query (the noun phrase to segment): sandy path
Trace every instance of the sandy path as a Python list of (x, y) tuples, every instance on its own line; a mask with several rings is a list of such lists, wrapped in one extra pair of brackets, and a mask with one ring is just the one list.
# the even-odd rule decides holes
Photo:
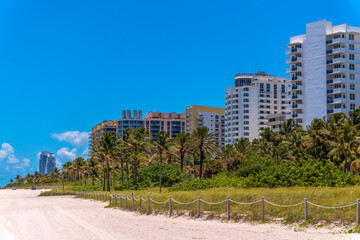
[(217, 239), (277, 239), (360, 239), (358, 234), (333, 234), (324, 229), (306, 229), (306, 231), (295, 231), (284, 226), (273, 224), (265, 224), (253, 225), (246, 223), (222, 223), (215, 221), (205, 221), (182, 218), (168, 218), (164, 216), (153, 216), (139, 215), (129, 212), (104, 208), (106, 204), (88, 200), (74, 199), (70, 197), (37, 197), (40, 191), (22, 190), (0, 190), (0, 239), (34, 239), (38, 240), (45, 239), (55, 240), (60, 239), (139, 239), (143, 240), (150, 239)]

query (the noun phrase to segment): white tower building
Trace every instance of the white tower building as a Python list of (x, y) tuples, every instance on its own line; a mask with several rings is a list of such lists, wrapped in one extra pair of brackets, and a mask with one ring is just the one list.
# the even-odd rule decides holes
[(322, 118), (338, 112), (342, 112), (346, 113), (359, 107), (360, 101), (360, 28), (348, 26), (347, 24), (333, 26), (331, 22), (324, 20), (306, 24), (306, 34), (290, 38), (289, 50), (285, 53), (291, 57), (285, 61), (291, 66), (285, 71), (291, 75), (286, 81), (291, 84), (290, 94), (288, 98), (290, 102), (288, 109), (290, 113), (286, 118), (292, 118), (297, 122), (305, 126), (310, 124), (314, 118)]
[(269, 75), (264, 72), (260, 72), (252, 74), (247, 73), (241, 74), (237, 74), (235, 77), (235, 85), (227, 88), (225, 96), (225, 141), (227, 145), (235, 142), (243, 136), (252, 140), (259, 137), (259, 133), (266, 127), (268, 120), (265, 116), (272, 114), (287, 114), (286, 106), (288, 102), (286, 99), (286, 95), (289, 85), (285, 82), (285, 78), (280, 78), (273, 75)]

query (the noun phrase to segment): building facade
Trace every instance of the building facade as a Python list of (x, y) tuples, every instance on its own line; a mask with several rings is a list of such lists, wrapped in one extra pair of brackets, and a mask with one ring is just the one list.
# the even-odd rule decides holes
[(186, 106), (186, 127), (185, 131), (188, 133), (192, 133), (198, 127), (204, 126), (209, 128), (210, 132), (214, 134), (215, 137), (218, 142), (219, 146), (225, 146), (225, 109), (223, 108), (204, 106), (196, 105)]
[(139, 111), (135, 110), (133, 111), (133, 115), (131, 115), (131, 111), (129, 110), (123, 110), (122, 113), (122, 119), (120, 119), (116, 120), (117, 124), (117, 132), (121, 138), (123, 137), (123, 133), (125, 129), (131, 128), (135, 129), (139, 127), (144, 127), (144, 122), (142, 116), (142, 112), (140, 109)]
[(279, 132), (281, 127), (284, 123), (286, 120), (286, 115), (277, 113), (278, 114), (271, 114), (266, 116), (265, 118), (268, 120), (266, 124), (273, 132)]
[(39, 173), (42, 175), (48, 175), (55, 169), (56, 165), (56, 163), (55, 154), (50, 152), (44, 151), (42, 151), (40, 155), (39, 164)]
[(176, 113), (163, 113), (157, 112), (153, 111), (155, 112), (150, 112), (146, 114), (144, 121), (144, 126), (149, 132), (154, 140), (156, 140), (156, 136), (159, 131), (165, 131), (169, 133), (170, 137), (175, 138), (177, 134), (182, 133), (180, 132), (185, 132), (185, 115), (184, 113), (180, 114)]
[(93, 127), (91, 132), (89, 136), (89, 150), (91, 153), (92, 149), (92, 145), (96, 142), (100, 141), (101, 137), (105, 134), (103, 133), (109, 133), (116, 134), (117, 130), (117, 121), (115, 121), (109, 120), (111, 121), (104, 120), (103, 122), (98, 124), (94, 127)]
[(291, 75), (287, 80), (291, 85), (289, 100), (290, 101), (289, 108), (290, 113), (286, 118), (293, 118), (295, 122), (305, 126), (310, 124), (314, 118), (322, 118), (338, 112), (346, 113), (359, 107), (360, 101), (360, 28), (348, 26), (347, 24), (333, 26), (331, 22), (324, 20), (306, 24), (306, 34), (301, 35), (290, 38), (289, 48), (285, 53), (290, 57), (285, 62), (291, 66), (285, 72)]
[(285, 109), (288, 103), (286, 97), (289, 86), (285, 81), (285, 78), (281, 78), (261, 72), (255, 73), (245, 73), (237, 74), (234, 79), (235, 83), (234, 86), (228, 87), (225, 94), (225, 143), (230, 144), (235, 142), (242, 137), (252, 140), (259, 137), (259, 133), (267, 126), (268, 119), (266, 119), (266, 116), (272, 114), (280, 114), (285, 115), (289, 112)]

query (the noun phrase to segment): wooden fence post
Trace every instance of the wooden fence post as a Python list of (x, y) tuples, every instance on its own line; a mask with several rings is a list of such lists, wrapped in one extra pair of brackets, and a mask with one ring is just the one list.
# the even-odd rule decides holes
[(309, 220), (308, 219), (308, 209), (307, 198), (305, 198), (304, 201), (304, 209), (305, 221)]
[(227, 219), (230, 220), (230, 204), (229, 197), (227, 197), (227, 202), (226, 200), (227, 204)]
[(132, 212), (134, 209), (134, 194), (132, 192)]
[(122, 194), (120, 194), (120, 208), (122, 208), (122, 203), (123, 197), (122, 199)]
[(142, 200), (142, 196), (140, 194), (139, 201), (139, 212), (141, 213)]
[(127, 195), (125, 195), (125, 209), (127, 209), (127, 204), (128, 200)]
[(200, 197), (198, 197), (197, 200), (197, 217), (200, 217)]
[(262, 212), (261, 213), (263, 221), (265, 218), (265, 210), (264, 197), (262, 197), (261, 200), (261, 210)]
[(170, 195), (169, 200), (169, 218), (172, 214), (172, 201), (170, 200), (172, 200)]
[(147, 213), (149, 216), (150, 212), (150, 197), (148, 194), (147, 205)]
[(360, 213), (360, 199), (357, 199), (357, 205), (356, 203), (357, 208), (356, 213), (356, 224), (358, 225), (360, 222), (360, 215), (359, 217)]
[(109, 194), (109, 202), (110, 206), (112, 202), (112, 196), (110, 192)]
[(114, 198), (115, 202), (114, 200), (115, 208), (117, 204), (117, 195), (115, 194)]

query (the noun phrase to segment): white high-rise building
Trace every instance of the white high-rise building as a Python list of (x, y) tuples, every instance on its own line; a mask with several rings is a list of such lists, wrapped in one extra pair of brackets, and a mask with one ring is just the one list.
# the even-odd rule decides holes
[(272, 114), (281, 114), (285, 115), (288, 113), (286, 107), (288, 104), (286, 97), (289, 85), (285, 82), (285, 78), (280, 78), (273, 75), (269, 75), (264, 72), (260, 72), (252, 74), (247, 73), (241, 74), (237, 74), (235, 77), (235, 85), (227, 88), (225, 96), (225, 141), (227, 145), (235, 142), (243, 136), (252, 140), (259, 137), (259, 133), (267, 126), (268, 119), (265, 116)]
[(322, 118), (329, 115), (340, 112), (346, 113), (359, 107), (360, 101), (360, 28), (348, 26), (347, 24), (333, 26), (331, 22), (324, 20), (306, 24), (306, 34), (297, 36), (290, 38), (289, 50), (285, 53), (291, 57), (285, 61), (291, 66), (285, 71), (292, 76), (286, 80), (291, 84), (290, 94), (288, 98), (290, 102), (288, 109), (290, 113), (286, 118), (293, 118), (297, 123), (301, 123), (305, 126), (310, 124), (314, 118)]

